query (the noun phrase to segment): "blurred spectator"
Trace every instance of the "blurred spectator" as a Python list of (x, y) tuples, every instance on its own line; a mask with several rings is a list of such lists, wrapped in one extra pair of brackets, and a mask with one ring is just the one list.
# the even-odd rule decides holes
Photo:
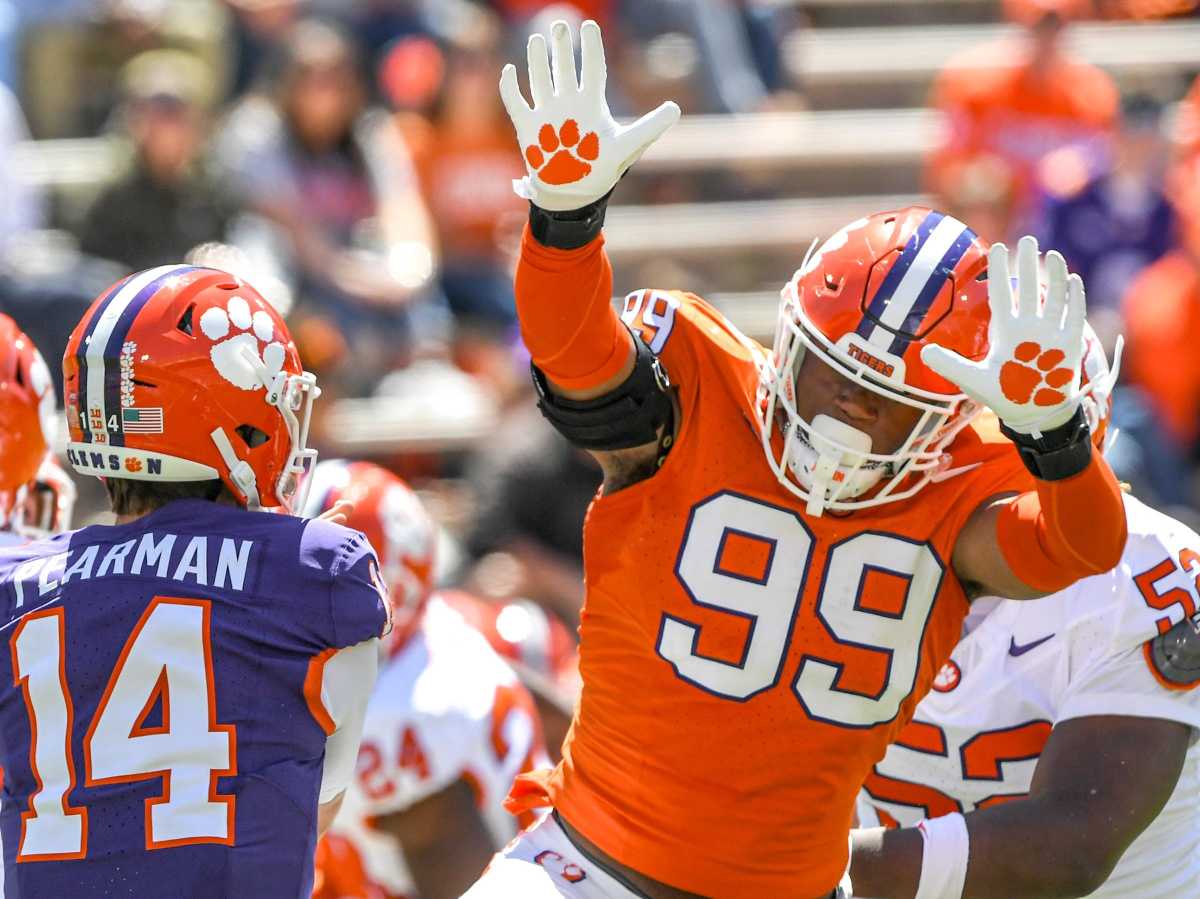
[(226, 20), (221, 6), (209, 0), (100, 0), (87, 5), (87, 17), (55, 18), (31, 30), (26, 38), (22, 97), (34, 134), (39, 137), (80, 137), (97, 135), (108, 123), (121, 98), (120, 75), (125, 65), (140, 53), (155, 49), (179, 49), (193, 54), (207, 65), (212, 95), (222, 96), (221, 76), (226, 67)]
[(233, 53), (231, 62), (230, 95), (237, 98), (250, 89), (261, 78), (263, 62), (271, 57), (301, 16), (301, 0), (224, 0), (233, 13), (231, 30)]
[(246, 98), (232, 113), (219, 145), (220, 162), (234, 190), (277, 229), (280, 269), (296, 273), (299, 313), (325, 318), (337, 325), (354, 354), (338, 372), (346, 390), (365, 392), (387, 371), (407, 363), (411, 357), (414, 336), (426, 336), (439, 315), (425, 300), (435, 267), (433, 231), (403, 139), (389, 116), (369, 107), (358, 50), (347, 35), (329, 23), (306, 19), (294, 27), (280, 49), (268, 94)]
[[(784, 5), (744, 0), (717, 2), (710, 0), (647, 0), (623, 5), (623, 25), (639, 36), (656, 35), (634, 59), (646, 77), (674, 80), (683, 75), (695, 83), (696, 99), (684, 107), (688, 113), (749, 113), (798, 103), (798, 96), (791, 91), (780, 49), (786, 35), (801, 23), (797, 11)], [(625, 68), (625, 72), (633, 79), (637, 75)]]
[(1117, 110), (1117, 92), (1110, 78), (1098, 68), (1068, 55), (1061, 45), (1067, 21), (1080, 5), (1069, 0), (1029, 0), (1010, 4), (1010, 12), (1021, 15), (1024, 31), (1018, 46), (1008, 41), (968, 50), (953, 57), (935, 81), (931, 103), (945, 114), (946, 130), (941, 144), (928, 159), (926, 174), (927, 185), (941, 203), (956, 197), (973, 162), (984, 156), (995, 157), (1008, 166), (1014, 183), (1011, 211), (1005, 230), (1008, 234), (1027, 226), (1039, 162), (1047, 153), (1067, 147), (1075, 148), (1090, 170), (1103, 163)]
[(1174, 445), (1189, 457), (1195, 453), (1200, 432), (1200, 356), (1195, 349), (1200, 337), (1200, 160), (1196, 160), (1178, 178), (1177, 206), (1182, 240), (1180, 247), (1146, 269), (1133, 283), (1125, 299), (1124, 308), (1129, 349), (1125, 370), (1129, 381), (1142, 389)]
[(200, 243), (224, 240), (235, 207), (206, 174), (199, 160), (207, 130), (211, 86), (204, 65), (180, 51), (162, 50), (145, 53), (128, 64), (123, 74), (124, 104), (123, 124), (134, 150), (129, 172), (102, 192), (89, 211), (78, 235), (82, 252), (119, 262), (130, 272), (180, 261)]
[(530, 598), (556, 614), (572, 628), (578, 625), (583, 596), (582, 572), (583, 522), (589, 505), (602, 479), (596, 463), (585, 453), (574, 448), (544, 422), (534, 407), (517, 412), (506, 422), (503, 431), (481, 449), (473, 471), (468, 474), (481, 498), (473, 530), (467, 537), (467, 551), (479, 561), (465, 582), (469, 590), (490, 599)]
[[(426, 117), (411, 113), (398, 116), (412, 154), (424, 197), (436, 223), (441, 257), (441, 287), (457, 320), (476, 330), (500, 334), (515, 327), (511, 262), (528, 207), (512, 190), (512, 180), (525, 174), (519, 148), (496, 87), (497, 74), (503, 66), (498, 23), (489, 17), (478, 21), (447, 50), (444, 77)], [(426, 38), (403, 41), (393, 49), (385, 69), (397, 73), (391, 84), (397, 94), (414, 92), (406, 83), (422, 76), (430, 67), (426, 58), (434, 48)], [(417, 56), (422, 65), (405, 65), (401, 57)]]
[(43, 201), (39, 190), (23, 181), (14, 167), (14, 149), (19, 142), (28, 139), (28, 132), (19, 104), (8, 88), (0, 83), (0, 197), (4, 197), (0, 209), (0, 253), (4, 252), (12, 239), (26, 231), (42, 227), (44, 217)]
[(1111, 166), (1101, 174), (1089, 178), (1088, 167), (1073, 148), (1058, 151), (1047, 157), (1042, 166), (1042, 186), (1047, 190), (1041, 233), (1044, 245), (1062, 251), (1073, 271), (1082, 276), (1087, 289), (1089, 319), (1095, 323), (1106, 314), (1115, 315), (1131, 281), (1142, 269), (1176, 245), (1174, 212), (1164, 192), (1163, 181), (1170, 148), (1162, 129), (1162, 105), (1147, 95), (1128, 96), (1123, 104), (1122, 121), (1114, 146)]
[(1178, 156), (1182, 159), (1188, 159), (1200, 155), (1200, 76), (1197, 76), (1187, 96), (1179, 105), (1175, 129), (1175, 142)]

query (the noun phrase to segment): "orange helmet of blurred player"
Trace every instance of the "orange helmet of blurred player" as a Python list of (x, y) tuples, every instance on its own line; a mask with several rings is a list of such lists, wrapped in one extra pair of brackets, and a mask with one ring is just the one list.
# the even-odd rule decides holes
[(473, 628), (483, 634), (495, 651), (509, 662), (527, 688), (556, 704), (569, 715), (580, 688), (577, 644), (566, 625), (531, 600), (513, 600), (500, 603), (487, 602), (460, 590), (439, 591), (439, 598), (458, 611)]
[[(928, 368), (919, 357), (922, 346), (936, 343), (977, 361), (987, 355), (989, 314), (986, 279), (987, 251), (975, 233), (955, 218), (925, 207), (880, 213), (851, 223), (808, 254), (800, 270), (783, 289), (773, 354), (761, 371), (759, 414), (764, 450), (779, 481), (806, 501), (811, 515), (826, 509), (849, 510), (898, 501), (917, 493), (943, 465), (944, 450), (978, 410), (957, 387)], [(797, 373), (808, 352), (871, 392), (919, 411), (921, 415), (903, 443), (894, 452), (873, 452), (871, 436), (829, 415), (817, 415), (809, 422), (796, 410)]]
[(384, 583), (388, 586), (393, 607), (393, 629), (388, 639), (392, 650), (402, 647), (416, 629), (434, 586), (437, 534), (437, 529), (417, 495), (396, 475), (372, 463), (330, 460), (317, 464), (311, 476), (312, 485), (303, 514), (313, 518), (333, 508), (339, 501), (350, 501), (355, 505), (347, 520), (347, 527), (364, 533), (377, 553)]
[(23, 333), (9, 316), (0, 313), (0, 529), (15, 526), (13, 517), (27, 489), (33, 482), (46, 457), (54, 431), (56, 407), (52, 379), (47, 365), (29, 337)]
[(314, 377), (304, 370), (282, 317), (249, 285), (235, 276), (213, 269), (173, 264), (145, 271), (122, 280), (96, 299), (72, 334), (64, 356), (65, 403), (70, 434), (67, 457), (77, 472), (99, 476), (166, 482), (220, 480), (248, 508), (299, 506), (297, 492), (317, 454), (305, 446), (313, 399), (319, 394)]

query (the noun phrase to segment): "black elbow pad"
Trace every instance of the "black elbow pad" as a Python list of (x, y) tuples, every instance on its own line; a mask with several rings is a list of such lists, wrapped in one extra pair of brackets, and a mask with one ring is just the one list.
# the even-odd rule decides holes
[(652, 443), (659, 441), (659, 430), (672, 421), (673, 413), (669, 377), (660, 360), (650, 350), (637, 333), (633, 337), (637, 355), (633, 371), (623, 383), (608, 394), (588, 400), (571, 400), (554, 394), (550, 389), (545, 376), (534, 364), (530, 366), (538, 397), (538, 408), (546, 419), (575, 446), (590, 450), (620, 450)]

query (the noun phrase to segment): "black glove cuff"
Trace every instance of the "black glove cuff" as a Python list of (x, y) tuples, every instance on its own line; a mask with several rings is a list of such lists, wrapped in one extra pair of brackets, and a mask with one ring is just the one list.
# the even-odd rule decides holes
[(543, 246), (564, 250), (578, 249), (591, 242), (601, 232), (604, 222), (607, 204), (612, 193), (611, 190), (598, 200), (579, 209), (555, 212), (544, 210), (531, 203), (529, 221), (532, 235)]
[(1093, 448), (1091, 441), (1090, 428), (1081, 405), (1069, 421), (1055, 429), (1041, 432), (1041, 437), (1015, 431), (1000, 423), (1001, 431), (1015, 444), (1023, 462), (1032, 475), (1041, 480), (1050, 481), (1066, 479), (1082, 472), (1090, 462)]

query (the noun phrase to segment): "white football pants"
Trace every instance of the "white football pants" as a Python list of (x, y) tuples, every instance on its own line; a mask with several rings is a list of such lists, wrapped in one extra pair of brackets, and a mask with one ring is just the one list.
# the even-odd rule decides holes
[(552, 815), (548, 812), (496, 855), (479, 879), (460, 899), (557, 899), (562, 896), (571, 899), (638, 899), (637, 895), (586, 859), (570, 841)]

